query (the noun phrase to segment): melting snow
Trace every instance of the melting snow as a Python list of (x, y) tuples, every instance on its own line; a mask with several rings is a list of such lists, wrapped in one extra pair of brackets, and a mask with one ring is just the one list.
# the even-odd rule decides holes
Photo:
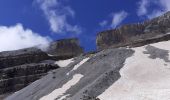
[[(148, 54), (144, 54), (143, 51), (146, 51), (145, 46), (142, 47), (134, 48), (135, 52), (135, 54), (131, 57), (126, 60), (125, 65), (121, 70), (120, 72), (121, 76), (121, 78), (111, 86), (104, 92), (100, 95), (97, 97), (100, 98), (102, 100), (170, 100), (170, 63), (166, 62), (163, 60), (158, 58), (154, 59), (152, 59), (147, 56), (149, 56)], [(162, 42), (154, 44), (151, 45), (154, 46), (158, 48), (163, 49), (170, 51), (170, 41), (166, 41), (168, 42)]]
[[(54, 100), (60, 96), (61, 96), (62, 99), (64, 99), (64, 96), (63, 96), (62, 96), (65, 92), (70, 88), (80, 81), (80, 79), (84, 76), (80, 74), (75, 74), (72, 79), (62, 86), (62, 87), (55, 90), (49, 94), (39, 99), (42, 100)], [(68, 96), (67, 94), (66, 96)]]
[(57, 61), (54, 63), (61, 67), (65, 67), (69, 65), (70, 63), (74, 62), (74, 58), (72, 58), (70, 59)]

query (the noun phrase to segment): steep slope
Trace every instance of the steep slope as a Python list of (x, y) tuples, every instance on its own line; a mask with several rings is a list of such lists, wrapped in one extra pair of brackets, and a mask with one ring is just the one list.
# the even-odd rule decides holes
[(145, 46), (136, 48), (132, 48), (135, 52), (132, 57), (128, 58), (125, 63), (124, 67), (120, 70), (121, 78), (107, 89), (104, 93), (103, 93), (98, 97), (102, 100), (169, 100), (170, 98), (170, 56), (169, 58), (170, 51), (170, 47), (167, 45), (170, 45), (170, 41), (166, 41), (168, 42), (162, 42)]
[(67, 66), (50, 72), (50, 73), (41, 79), (35, 82), (23, 89), (17, 92), (5, 99), (6, 100), (169, 100), (170, 96), (170, 87), (169, 83), (170, 75), (170, 61), (169, 57), (170, 47), (167, 46), (170, 45), (170, 41), (166, 41), (135, 48), (124, 48), (110, 49), (104, 50), (93, 55), (80, 56), (71, 61), (68, 61), (72, 63)]
[(73, 62), (66, 67), (60, 68), (56, 70), (51, 71), (49, 74), (25, 88), (15, 93), (11, 96), (5, 99), (8, 100), (55, 100), (53, 99), (62, 100), (68, 98), (72, 100), (89, 100), (93, 99), (102, 93), (112, 84), (118, 79), (120, 78), (119, 70), (123, 67), (126, 58), (132, 56), (132, 55), (134, 51), (133, 50), (122, 48), (118, 48), (120, 49), (110, 49), (97, 53), (94, 55), (90, 55), (82, 56), (75, 58)]
[[(70, 58), (74, 56), (81, 55), (79, 54), (83, 53), (83, 48), (81, 48), (79, 44), (78, 45), (79, 40), (74, 38), (73, 39), (69, 39), (59, 40), (56, 42), (50, 43), (52, 44), (48, 47), (51, 48), (45, 52), (35, 47), (22, 49), (13, 51), (10, 51), (0, 52), (0, 100), (7, 96), (11, 93), (15, 92), (25, 87), (31, 83), (44, 76), (48, 73), (48, 71), (56, 69), (63, 66), (58, 60), (61, 60)], [(57, 61), (59, 62), (57, 64), (56, 60)]]

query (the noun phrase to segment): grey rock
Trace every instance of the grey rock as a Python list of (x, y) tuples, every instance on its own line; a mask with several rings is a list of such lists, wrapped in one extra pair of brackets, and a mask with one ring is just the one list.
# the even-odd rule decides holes
[(151, 38), (154, 39), (158, 39), (156, 38), (164, 35), (169, 32), (170, 32), (170, 12), (167, 12), (167, 13), (159, 17), (155, 18), (151, 20), (146, 21), (142, 23), (134, 24), (124, 25), (119, 28), (111, 30), (105, 31), (98, 33), (96, 41), (98, 50), (102, 50), (111, 47), (115, 47), (113, 48), (120, 47), (129, 46), (129, 45), (133, 46), (134, 42), (136, 45), (139, 41), (139, 46), (148, 44), (150, 43), (144, 42), (140, 42), (143, 41), (150, 40)]
[(25, 49), (18, 50), (12, 51), (10, 51), (0, 52), (0, 69), (6, 68), (19, 65), (33, 63), (37, 63), (43, 60), (46, 60), (50, 58), (48, 57), (47, 53), (44, 52), (39, 49), (35, 48), (27, 48)]
[[(75, 59), (75, 61), (65, 68), (61, 68), (54, 70), (47, 75), (41, 79), (31, 84), (25, 88), (10, 96), (5, 99), (6, 100), (37, 100), (43, 96), (44, 96), (50, 93), (56, 89), (60, 88), (70, 80), (72, 79), (74, 75), (78, 74), (82, 74), (83, 76), (79, 82), (70, 88), (62, 95), (58, 98), (55, 99), (57, 100), (64, 95), (70, 94), (69, 95), (65, 100), (98, 100), (96, 97), (99, 95), (115, 82), (117, 80), (120, 78), (119, 70), (123, 67), (126, 58), (131, 57), (134, 52), (134, 51), (130, 49), (120, 48), (118, 49), (110, 49), (102, 51), (93, 55), (83, 56), (80, 56)], [(74, 66), (88, 56), (90, 56), (90, 59), (78, 68), (78, 69), (71, 72), (70, 71), (74, 68)], [(69, 76), (67, 73), (70, 72)], [(56, 76), (55, 77), (55, 78), (52, 77)]]
[(71, 38), (69, 39), (64, 39), (56, 41), (51, 43), (47, 51), (48, 53), (54, 56), (58, 57), (62, 59), (62, 57), (72, 57), (77, 56), (83, 53), (84, 53), (84, 51), (82, 47), (80, 46), (79, 41), (77, 38)]
[(49, 63), (31, 63), (33, 64), (28, 64), (16, 66), (8, 68), (1, 69), (0, 72), (0, 94), (4, 94), (17, 91), (23, 88), (33, 82), (46, 75), (48, 71), (53, 70), (59, 68), (59, 66)]
[(148, 45), (146, 48), (147, 51), (142, 52), (145, 54), (149, 54), (150, 56), (148, 57), (154, 59), (159, 58), (165, 61), (166, 62), (170, 62), (169, 57), (169, 51), (167, 50), (160, 49), (153, 46)]

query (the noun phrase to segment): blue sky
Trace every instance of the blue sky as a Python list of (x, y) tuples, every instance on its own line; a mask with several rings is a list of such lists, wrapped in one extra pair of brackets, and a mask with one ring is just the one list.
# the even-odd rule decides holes
[(170, 10), (169, 0), (0, 0), (0, 47), (0, 51), (3, 51), (23, 48), (41, 44), (45, 44), (47, 45), (49, 41), (60, 39), (74, 37), (79, 37), (81, 44), (86, 50), (86, 51), (95, 50), (96, 48), (95, 44), (96, 34), (101, 31), (118, 27), (123, 24), (132, 23), (142, 22), (144, 20), (156, 17)]

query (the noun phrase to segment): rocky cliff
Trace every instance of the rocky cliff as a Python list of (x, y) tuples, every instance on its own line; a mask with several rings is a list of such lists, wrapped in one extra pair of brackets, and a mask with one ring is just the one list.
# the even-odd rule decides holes
[(105, 48), (114, 47), (119, 47), (131, 45), (131, 47), (134, 42), (135, 44), (139, 42), (140, 46), (147, 44), (147, 42), (142, 42), (144, 44), (141, 44), (141, 40), (142, 41), (148, 40), (152, 38), (162, 37), (160, 36), (165, 35), (169, 32), (170, 32), (170, 12), (167, 12), (167, 13), (159, 17), (155, 18), (151, 20), (146, 21), (142, 23), (134, 24), (124, 25), (119, 28), (111, 30), (105, 31), (98, 33), (96, 41), (98, 50), (107, 49)]
[(55, 56), (61, 59), (63, 56), (66, 57), (70, 57), (77, 56), (83, 53), (84, 53), (84, 51), (82, 47), (80, 46), (79, 41), (77, 38), (71, 38), (69, 39), (64, 39), (56, 41), (51, 43), (48, 49), (48, 54)]
[(50, 70), (58, 68), (58, 66), (50, 63), (44, 62), (45, 63), (41, 62), (47, 60), (50, 58), (47, 53), (44, 52), (39, 49), (35, 48), (27, 48), (25, 49), (24, 49), (12, 51), (1, 52), (0, 55), (0, 94), (3, 94), (17, 91), (17, 90), (21, 89), (29, 84), (34, 81), (38, 79), (42, 76), (46, 75), (46, 73)]
[(51, 43), (50, 48), (50, 50), (46, 52), (43, 51), (34, 47), (32, 48), (28, 48), (19, 50), (11, 51), (0, 52), (0, 99), (2, 99), (6, 94), (6, 96), (10, 94), (8, 93), (12, 93), (21, 89), (26, 86), (45, 75), (51, 70), (53, 70), (59, 68), (60, 66), (54, 63), (58, 60), (65, 59), (66, 59), (79, 55), (82, 53), (83, 53), (83, 51), (82, 47), (79, 46), (78, 41), (77, 39), (66, 39), (62, 40), (59, 40), (56, 42)]
[(0, 69), (7, 68), (13, 66), (21, 65), (24, 64), (33, 63), (37, 63), (43, 60), (47, 60), (49, 58), (47, 54), (39, 49), (35, 48), (28, 48), (19, 50), (11, 51), (0, 52)]

